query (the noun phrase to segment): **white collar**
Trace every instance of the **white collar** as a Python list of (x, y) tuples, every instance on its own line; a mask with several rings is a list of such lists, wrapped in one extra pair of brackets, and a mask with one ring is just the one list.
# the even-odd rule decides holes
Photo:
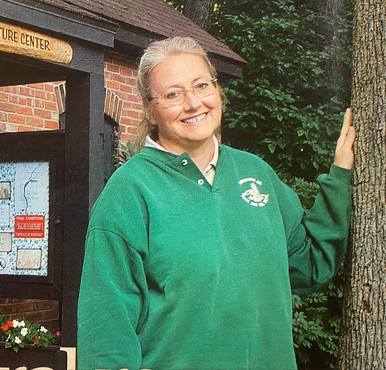
[[(211, 167), (216, 167), (219, 157), (219, 144), (217, 139), (213, 134), (214, 152), (214, 153), (211, 161), (210, 161), (206, 170)], [(145, 137), (145, 142), (144, 146), (147, 147), (153, 148), (166, 152), (170, 152), (166, 150), (166, 149), (156, 142), (149, 136)]]

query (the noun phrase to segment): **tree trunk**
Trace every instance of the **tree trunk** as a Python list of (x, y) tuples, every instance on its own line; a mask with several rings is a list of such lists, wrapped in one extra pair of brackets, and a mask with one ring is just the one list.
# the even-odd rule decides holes
[(340, 341), (340, 352), (338, 358), (338, 368), (342, 370), (379, 369), (386, 369), (386, 201), (385, 197), (386, 181), (386, 142), (385, 137), (386, 123), (386, 0), (356, 0), (354, 15), (353, 52), (353, 89), (352, 102), (354, 122), (357, 133), (355, 148), (354, 195), (353, 193), (352, 246), (346, 262), (346, 271), (347, 282), (344, 295), (343, 317)]
[(193, 21), (196, 24), (202, 28), (206, 31), (208, 31), (211, 25), (214, 6), (215, 0), (185, 0), (183, 10), (183, 14)]

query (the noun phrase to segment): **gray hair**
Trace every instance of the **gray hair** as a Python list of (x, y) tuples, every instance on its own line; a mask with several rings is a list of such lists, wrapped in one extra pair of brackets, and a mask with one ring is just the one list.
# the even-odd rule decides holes
[[(163, 62), (169, 57), (173, 55), (184, 54), (195, 54), (201, 56), (208, 66), (212, 78), (217, 78), (217, 73), (206, 52), (194, 39), (187, 37), (174, 37), (151, 43), (149, 47), (145, 51), (140, 61), (137, 72), (137, 90), (142, 99), (144, 107), (144, 116), (137, 130), (134, 145), (135, 150), (138, 151), (143, 147), (146, 136), (150, 135), (154, 140), (158, 140), (158, 126), (151, 123), (149, 119), (151, 115), (152, 103), (149, 99), (151, 98), (151, 76), (153, 71), (156, 66)], [(219, 86), (221, 96), (223, 93)]]

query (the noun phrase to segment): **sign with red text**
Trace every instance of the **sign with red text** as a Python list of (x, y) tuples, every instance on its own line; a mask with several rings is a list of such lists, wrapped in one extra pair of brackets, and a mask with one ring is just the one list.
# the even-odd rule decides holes
[(0, 50), (5, 52), (29, 56), (40, 59), (63, 63), (68, 63), (72, 60), (73, 54), (72, 47), (66, 42), (35, 32), (8, 24), (0, 22)]
[(14, 232), (14, 238), (44, 238), (45, 217), (40, 215), (15, 215)]

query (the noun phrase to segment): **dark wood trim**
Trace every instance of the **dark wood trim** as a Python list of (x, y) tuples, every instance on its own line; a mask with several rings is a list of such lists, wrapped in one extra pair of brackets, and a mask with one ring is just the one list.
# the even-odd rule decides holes
[(96, 16), (92, 17), (84, 17), (84, 15), (79, 14), (44, 3), (27, 0), (19, 0), (15, 2), (0, 0), (0, 14), (3, 19), (23, 23), (25, 28), (36, 27), (36, 32), (42, 32), (42, 30), (46, 30), (50, 32), (55, 32), (108, 47), (113, 47), (115, 32), (117, 26), (114, 22), (106, 20)]

